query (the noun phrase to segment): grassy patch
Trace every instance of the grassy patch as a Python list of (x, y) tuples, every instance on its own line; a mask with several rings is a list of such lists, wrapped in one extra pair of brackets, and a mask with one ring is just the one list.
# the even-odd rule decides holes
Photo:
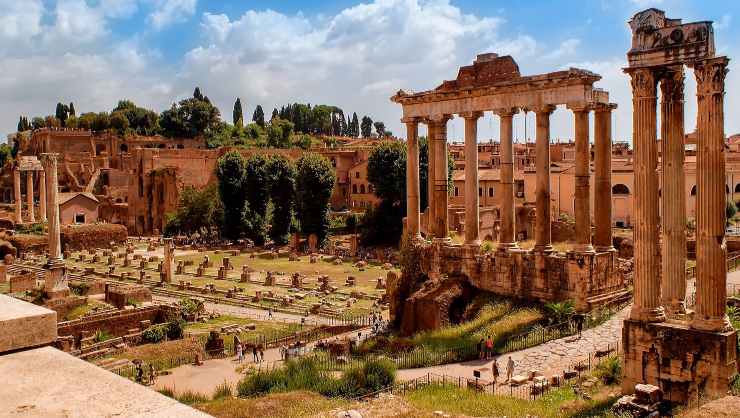
[(66, 321), (77, 319), (82, 317), (92, 312), (97, 309), (101, 309), (106, 308), (111, 306), (107, 304), (93, 299), (88, 299), (87, 303), (76, 307), (72, 309), (64, 316), (63, 320)]
[(328, 399), (316, 393), (304, 391), (271, 394), (262, 397), (246, 399), (236, 398), (218, 400), (192, 405), (196, 408), (217, 418), (247, 418), (260, 417), (283, 418), (297, 418), (323, 416), (333, 409), (346, 407), (349, 402), (339, 399)]
[(536, 400), (526, 400), (504, 396), (496, 396), (488, 394), (482, 394), (469, 390), (447, 385), (430, 385), (415, 390), (406, 395), (407, 401), (413, 406), (422, 410), (431, 411), (441, 410), (447, 413), (478, 417), (502, 416), (517, 417), (537, 416), (541, 418), (578, 417), (594, 416), (609, 417), (608, 407), (615, 399), (605, 390), (595, 393), (590, 401), (577, 398), (571, 387), (565, 387), (553, 390)]
[(194, 339), (186, 338), (186, 339), (167, 341), (155, 344), (146, 344), (129, 348), (115, 357), (129, 360), (140, 359), (147, 363), (154, 363), (156, 370), (163, 370), (179, 365), (179, 360), (183, 358), (193, 358), (196, 353), (203, 355), (203, 344)]

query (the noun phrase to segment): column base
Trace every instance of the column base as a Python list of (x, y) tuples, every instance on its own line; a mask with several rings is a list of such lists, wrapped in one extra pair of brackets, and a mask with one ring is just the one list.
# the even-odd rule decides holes
[(733, 328), (726, 314), (722, 317), (702, 318), (697, 318), (695, 313), (694, 319), (690, 323), (690, 327), (697, 330), (713, 332), (724, 332), (731, 331)]
[(572, 250), (572, 251), (582, 253), (594, 253), (595, 251), (594, 247), (589, 243), (590, 244), (577, 244), (573, 245)]
[(533, 252), (538, 253), (551, 253), (555, 250), (551, 244), (547, 244), (545, 245), (537, 245), (533, 248)]
[(667, 315), (678, 316), (686, 315), (687, 313), (684, 301), (672, 300), (674, 301), (661, 301)]
[(497, 246), (497, 250), (502, 251), (517, 249), (519, 248), (517, 242), (500, 242)]
[(649, 308), (644, 308), (634, 305), (632, 306), (629, 317), (632, 320), (651, 323), (658, 322), (662, 322), (666, 320), (665, 312), (663, 307)]

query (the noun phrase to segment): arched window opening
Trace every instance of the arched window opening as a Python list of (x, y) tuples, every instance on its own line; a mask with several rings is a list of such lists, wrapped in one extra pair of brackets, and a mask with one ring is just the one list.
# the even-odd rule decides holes
[(622, 184), (617, 184), (612, 187), (612, 194), (615, 195), (627, 195), (631, 194), (629, 189), (626, 185)]

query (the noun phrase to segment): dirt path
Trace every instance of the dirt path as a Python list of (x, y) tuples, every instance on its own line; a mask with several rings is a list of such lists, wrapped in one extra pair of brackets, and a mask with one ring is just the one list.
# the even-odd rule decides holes
[[(272, 348), (264, 351), (265, 357), (264, 362), (258, 363), (253, 362), (253, 354), (249, 351), (245, 356), (245, 360), (241, 363), (237, 362), (236, 357), (229, 357), (222, 359), (205, 360), (201, 366), (185, 365), (169, 370), (169, 374), (158, 377), (154, 386), (154, 390), (169, 388), (178, 394), (188, 391), (197, 392), (209, 396), (213, 394), (218, 385), (227, 382), (233, 389), (244, 374), (237, 372), (237, 368), (244, 367), (245, 371), (250, 368), (262, 368), (271, 369), (282, 362), (279, 348)], [(361, 329), (338, 335), (331, 338), (342, 338), (346, 337), (357, 338), (357, 333), (361, 332), (366, 336), (369, 329)], [(313, 349), (316, 342), (308, 343), (308, 349)]]
[[(515, 374), (525, 374), (530, 370), (540, 370), (547, 376), (561, 372), (577, 362), (583, 360), (587, 360), (590, 353), (621, 343), (621, 333), (623, 320), (630, 311), (628, 306), (606, 322), (594, 328), (584, 331), (580, 337), (574, 336), (553, 340), (541, 345), (502, 355), (498, 359), (499, 369), (503, 380), (505, 376), (505, 369), (507, 360), (510, 355), (515, 363)], [(474, 360), (465, 362), (424, 368), (399, 370), (397, 375), (398, 381), (410, 380), (430, 373), (467, 378), (472, 378), (474, 369), (486, 368), (481, 377), (487, 380), (492, 380), (491, 367), (494, 360)]]

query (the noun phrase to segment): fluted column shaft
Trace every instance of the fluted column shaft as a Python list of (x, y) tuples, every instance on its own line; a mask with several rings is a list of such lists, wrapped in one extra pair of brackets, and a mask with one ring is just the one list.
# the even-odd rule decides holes
[(407, 206), (407, 229), (412, 238), (416, 238), (420, 237), (419, 222), (420, 224), (420, 207), (419, 196), (420, 192), (419, 177), (419, 163), (418, 120), (413, 118), (402, 120), (406, 124), (407, 132), (407, 155), (406, 178)]
[(436, 218), (434, 189), (435, 169), (434, 146), (435, 124), (431, 119), (427, 121), (427, 205), (427, 235), (430, 237), (434, 237), (435, 232), (434, 221)]
[(436, 238), (445, 239), (448, 237), (448, 174), (447, 149), (447, 130), (446, 126), (449, 116), (445, 115), (433, 117), (434, 133), (432, 144), (434, 151), (432, 154), (434, 158), (434, 223), (433, 221), (434, 235)]
[(698, 149), (697, 156), (697, 275), (696, 283), (697, 295), (694, 320), (692, 326), (699, 329), (718, 331), (729, 329), (730, 325), (726, 313), (726, 256), (725, 225), (726, 209), (725, 184), (724, 123), (723, 103), (724, 99), (724, 82), (727, 71), (728, 58), (720, 57), (697, 64), (694, 69), (697, 82), (698, 107), (697, 138)]
[(609, 251), (613, 249), (612, 232), (612, 193), (611, 170), (612, 141), (611, 134), (611, 112), (616, 105), (609, 104), (598, 106), (595, 111), (594, 123), (595, 141), (594, 145), (595, 149), (594, 162), (595, 179), (594, 190), (595, 194), (594, 205), (595, 230), (594, 237), (594, 246), (597, 251)]
[(655, 75), (651, 69), (639, 69), (629, 70), (633, 92), (633, 136), (634, 158), (634, 199), (633, 212), (635, 217), (634, 232), (634, 303), (630, 315), (632, 319), (649, 322), (658, 322), (665, 319), (664, 311), (660, 304), (660, 261), (659, 238), (658, 176), (656, 172), (658, 157), (657, 153), (656, 110), (657, 103)]
[(550, 169), (550, 115), (554, 111), (555, 107), (551, 105), (547, 105), (534, 109), (536, 116), (536, 211), (535, 236), (535, 245), (534, 250), (537, 252), (552, 252), (551, 237), (551, 216), (550, 212), (551, 206)]
[(501, 169), (500, 173), (501, 196), (499, 200), (501, 212), (501, 223), (499, 239), (499, 248), (503, 250), (509, 248), (513, 248), (517, 247), (515, 235), (515, 205), (514, 182), (513, 151), (513, 115), (519, 110), (514, 108), (495, 110), (500, 119)]
[(590, 199), (590, 155), (589, 132), (589, 109), (586, 107), (577, 107), (573, 109), (575, 129), (575, 242), (574, 250), (584, 252), (593, 252), (594, 250), (591, 244), (591, 222)]
[(58, 187), (57, 164), (58, 154), (54, 153), (42, 154), (44, 164), (44, 168), (48, 175), (47, 194), (48, 202), (47, 200), (48, 220), (48, 249), (50, 262), (54, 261), (58, 262), (62, 260), (60, 233), (60, 226), (58, 198)]
[(661, 156), (662, 181), (661, 196), (661, 224), (663, 229), (662, 250), (662, 266), (661, 301), (664, 308), (668, 313), (685, 313), (686, 274), (685, 270), (686, 250), (686, 206), (684, 164), (684, 77), (682, 67), (665, 73), (660, 81), (661, 93)]
[(39, 208), (40, 220), (42, 222), (47, 222), (48, 217), (47, 216), (46, 188), (46, 178), (45, 171), (41, 170), (43, 171), (39, 171), (39, 200), (40, 204)]
[(33, 171), (26, 171), (27, 202), (29, 217), (29, 223), (35, 223), (34, 202)]
[(479, 112), (469, 112), (459, 115), (464, 118), (465, 134), (465, 243), (467, 245), (476, 246), (480, 245), (479, 230), (479, 200), (478, 189), (479, 185), (478, 172), (478, 158), (477, 127), (478, 119), (483, 115)]
[(15, 222), (19, 224), (23, 222), (22, 215), (22, 211), (21, 178), (20, 179), (21, 171), (16, 167), (13, 171), (14, 191), (15, 215)]

